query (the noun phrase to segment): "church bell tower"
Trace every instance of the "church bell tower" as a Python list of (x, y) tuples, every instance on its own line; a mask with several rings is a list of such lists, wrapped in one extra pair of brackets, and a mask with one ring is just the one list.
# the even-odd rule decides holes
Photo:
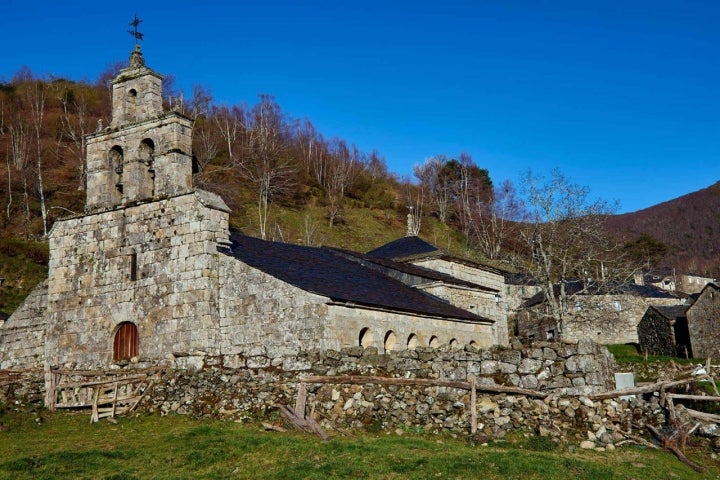
[(112, 119), (110, 125), (86, 137), (87, 147), (87, 189), (86, 208), (88, 212), (115, 208), (192, 192), (192, 121), (178, 112), (164, 112), (162, 102), (162, 76), (146, 67), (140, 47), (136, 44), (128, 67), (121, 70), (112, 83)]

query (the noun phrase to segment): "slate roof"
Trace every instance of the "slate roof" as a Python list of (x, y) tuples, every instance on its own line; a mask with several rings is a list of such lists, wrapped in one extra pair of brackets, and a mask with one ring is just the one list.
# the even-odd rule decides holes
[(368, 256), (372, 257), (388, 259), (399, 259), (422, 254), (439, 253), (440, 251), (433, 245), (423, 240), (417, 236), (405, 236), (381, 246), (367, 253)]
[[(586, 292), (581, 292), (583, 288), (582, 282), (575, 280), (566, 282), (565, 289), (567, 295), (580, 295), (584, 296), (593, 295), (629, 295), (647, 298), (680, 298), (671, 292), (653, 286), (647, 285), (642, 286), (632, 283), (617, 285), (604, 285), (600, 287), (590, 287)], [(531, 307), (545, 302), (544, 292), (541, 291), (524, 302), (523, 307)], [(557, 283), (554, 287), (555, 295), (559, 295), (560, 287)]]
[(680, 317), (684, 317), (689, 306), (690, 305), (675, 305), (669, 306), (653, 305), (649, 308), (655, 309), (660, 315), (669, 320), (674, 320)]
[(433, 257), (437, 257), (445, 260), (470, 266), (503, 275), (508, 274), (501, 269), (466, 259), (450, 255), (417, 236), (406, 236), (390, 242), (366, 253), (368, 257), (399, 261), (408, 261), (416, 258)]
[(410, 287), (379, 272), (363, 266), (357, 262), (346, 257), (340, 250), (322, 247), (311, 247), (263, 240), (238, 234), (232, 234), (230, 238), (232, 245), (228, 253), (250, 266), (303, 290), (326, 297), (336, 302), (345, 303), (459, 320), (477, 323), (493, 323), (490, 319), (484, 318), (440, 300), (414, 288)]

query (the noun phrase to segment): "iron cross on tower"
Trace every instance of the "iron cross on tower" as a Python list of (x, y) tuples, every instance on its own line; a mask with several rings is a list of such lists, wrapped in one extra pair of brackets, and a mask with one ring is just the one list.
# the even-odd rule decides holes
[(134, 28), (127, 32), (132, 35), (135, 39), (135, 44), (138, 45), (138, 41), (143, 40), (143, 33), (139, 32), (138, 29), (139, 24), (143, 22), (135, 14), (133, 21), (128, 24)]

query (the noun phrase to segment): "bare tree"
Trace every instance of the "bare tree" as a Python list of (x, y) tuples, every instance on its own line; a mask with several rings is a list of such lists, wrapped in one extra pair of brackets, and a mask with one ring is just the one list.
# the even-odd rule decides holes
[(427, 159), (424, 164), (414, 166), (414, 173), (416, 177), (429, 196), (439, 218), (441, 222), (447, 223), (448, 212), (453, 199), (453, 187), (449, 177), (443, 174), (443, 170), (445, 166), (449, 161), (447, 157), (443, 155), (437, 155)]
[(36, 174), (36, 185), (40, 206), (43, 229), (43, 238), (47, 238), (48, 226), (47, 209), (43, 181), (43, 148), (42, 143), (45, 114), (46, 91), (45, 82), (35, 78), (26, 88), (25, 93), (25, 106), (28, 110), (31, 123), (31, 127), (34, 135), (34, 147)]
[[(607, 289), (626, 282), (633, 274), (632, 265), (626, 263), (620, 243), (609, 237), (605, 228), (605, 220), (616, 210), (616, 205), (600, 199), (592, 200), (589, 195), (589, 189), (572, 183), (556, 169), (548, 180), (529, 172), (523, 178), (523, 189), (529, 216), (521, 231), (521, 236), (530, 255), (528, 269), (533, 278), (542, 288), (549, 313), (557, 322), (558, 334), (562, 335), (563, 321), (569, 308), (574, 304), (574, 297), (592, 291)], [(576, 287), (571, 291), (568, 287), (571, 283)]]
[[(13, 123), (9, 125), (10, 143), (12, 162), (15, 169), (21, 177), (23, 185), (24, 210), (24, 231), (26, 240), (29, 235), (29, 227), (30, 217), (29, 200), (28, 183), (27, 179), (29, 164), (29, 141), (28, 126), (19, 118)], [(10, 169), (8, 165), (9, 198), (6, 210), (8, 220), (11, 214), (12, 196), (12, 191), (10, 177)]]
[(77, 189), (82, 191), (85, 187), (86, 181), (86, 164), (85, 160), (86, 154), (85, 136), (90, 132), (90, 120), (88, 95), (84, 87), (75, 90), (65, 89), (58, 96), (62, 109), (62, 114), (60, 119), (62, 128), (60, 135), (61, 139), (65, 138), (70, 141), (67, 147), (71, 152), (74, 162), (76, 163), (79, 175)]
[(498, 260), (513, 253), (507, 244), (509, 240), (516, 237), (521, 222), (525, 220), (524, 206), (516, 191), (513, 183), (508, 180), (495, 189), (491, 200), (479, 201), (468, 214), (469, 235), (472, 241), (485, 257), (491, 260)]
[(288, 190), (295, 181), (295, 167), (287, 156), (288, 146), (286, 142), (287, 130), (280, 107), (271, 96), (261, 95), (260, 100), (249, 113), (246, 117), (247, 132), (244, 137), (246, 158), (241, 165), (241, 172), (244, 177), (251, 181), (255, 188), (257, 203), (260, 237), (265, 239), (267, 235), (267, 224), (270, 205), (272, 198)]
[(342, 211), (346, 191), (353, 183), (364, 168), (360, 153), (354, 145), (350, 148), (343, 140), (334, 140), (331, 144), (330, 148), (331, 152), (331, 157), (326, 167), (326, 173), (321, 184), (325, 190), (328, 210), (329, 226), (332, 227)]
[(245, 115), (242, 109), (237, 106), (229, 107), (223, 106), (216, 109), (213, 113), (213, 118), (225, 143), (230, 166), (235, 166), (239, 164), (239, 158), (236, 146), (246, 128), (245, 121)]

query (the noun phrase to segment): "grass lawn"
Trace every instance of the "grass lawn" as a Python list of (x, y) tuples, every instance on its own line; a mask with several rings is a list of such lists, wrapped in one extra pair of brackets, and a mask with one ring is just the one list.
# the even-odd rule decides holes
[(90, 424), (88, 415), (42, 414), (42, 421), (36, 422), (35, 415), (6, 413), (0, 415), (0, 479), (140, 479), (255, 478), (300, 479), (351, 478), (402, 479), (464, 479), (468, 478), (501, 479), (720, 479), (720, 461), (711, 457), (708, 451), (689, 452), (689, 457), (709, 468), (705, 474), (698, 474), (666, 452), (626, 445), (611, 452), (569, 451), (544, 438), (530, 437), (479, 446), (447, 436), (418, 436), (410, 434), (363, 433), (335, 437), (329, 443), (302, 433), (267, 432), (257, 425), (201, 420), (180, 416), (140, 416)]

